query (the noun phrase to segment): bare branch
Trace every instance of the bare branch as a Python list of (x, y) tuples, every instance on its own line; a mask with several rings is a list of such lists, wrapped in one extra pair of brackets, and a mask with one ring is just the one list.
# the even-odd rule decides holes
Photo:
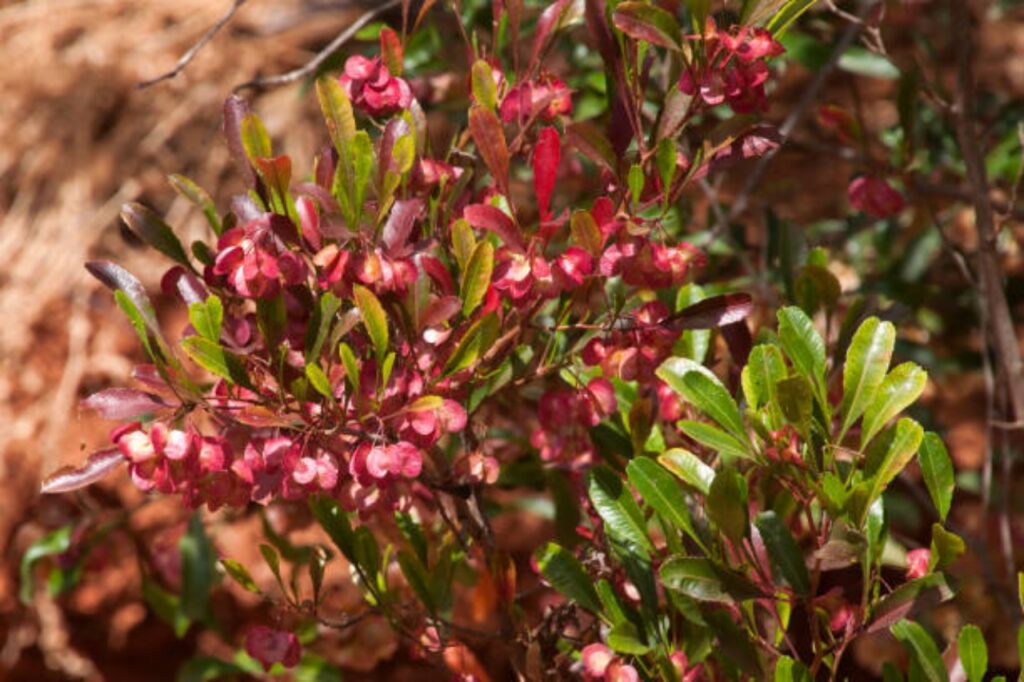
[(313, 74), (324, 62), (347, 42), (362, 28), (379, 15), (400, 5), (403, 0), (389, 0), (370, 10), (359, 17), (308, 62), (300, 67), (279, 75), (253, 79), (235, 87), (233, 91), (237, 92), (248, 89), (262, 89), (291, 83)]
[[(999, 421), (1014, 422), (1024, 419), (1024, 364), (1021, 359), (1020, 348), (1005, 292), (1003, 274), (998, 251), (996, 222), (989, 194), (983, 153), (978, 142), (974, 112), (976, 93), (972, 66), (973, 52), (970, 8), (961, 0), (950, 0), (957, 67), (957, 85), (954, 110), (955, 127), (971, 190), (978, 236), (977, 265), (978, 288), (977, 297), (988, 342), (983, 352), (987, 355), (990, 349), (995, 381), (988, 398), (995, 406), (996, 417)], [(1001, 544), (1008, 578), (1015, 573), (1014, 548), (1010, 531), (1009, 502), (1013, 463), (1004, 430), (1001, 473), (1003, 492), (999, 513)], [(985, 470), (991, 471), (992, 451), (990, 447)], [(991, 433), (993, 418), (990, 414), (988, 428)]]
[(232, 19), (239, 9), (248, 0), (234, 0), (225, 14), (202, 35), (191, 48), (184, 53), (172, 69), (155, 78), (139, 82), (136, 87), (142, 89), (149, 87), (157, 83), (174, 78), (185, 69), (203, 47), (212, 40), (219, 31)]

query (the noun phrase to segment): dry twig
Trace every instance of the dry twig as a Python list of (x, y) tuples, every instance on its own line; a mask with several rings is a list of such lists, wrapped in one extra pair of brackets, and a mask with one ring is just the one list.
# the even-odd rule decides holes
[(282, 85), (294, 82), (312, 74), (332, 55), (354, 36), (360, 29), (379, 15), (402, 4), (402, 0), (389, 0), (370, 10), (359, 17), (309, 61), (300, 67), (279, 75), (252, 79), (235, 87), (234, 92), (250, 89), (260, 89)]
[[(955, 127), (971, 190), (978, 240), (976, 259), (978, 303), (984, 314), (985, 331), (991, 354), (994, 376), (993, 396), (999, 421), (1016, 422), (1024, 419), (1024, 370), (1015, 329), (1004, 290), (1003, 277), (997, 245), (997, 233), (992, 203), (989, 196), (983, 153), (979, 146), (974, 116), (975, 86), (972, 64), (973, 52), (970, 9), (963, 0), (950, 0), (957, 68), (957, 85), (954, 112)], [(1015, 574), (1014, 551), (1009, 518), (1009, 500), (1013, 463), (1009, 452), (1003, 448), (1001, 472), (1003, 492), (1000, 508), (1000, 532), (1007, 578)], [(993, 426), (989, 419), (989, 432)]]
[(174, 78), (185, 69), (203, 47), (232, 19), (239, 9), (247, 0), (234, 0), (225, 14), (204, 33), (181, 57), (172, 69), (154, 78), (138, 83), (137, 88), (143, 89), (160, 82)]

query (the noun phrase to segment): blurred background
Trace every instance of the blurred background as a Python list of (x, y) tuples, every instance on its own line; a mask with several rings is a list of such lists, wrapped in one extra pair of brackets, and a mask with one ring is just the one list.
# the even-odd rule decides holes
[[(100, 388), (123, 384), (140, 356), (132, 332), (109, 296), (81, 267), (88, 259), (113, 259), (138, 275), (154, 295), (167, 262), (134, 240), (117, 217), (124, 201), (140, 201), (160, 212), (186, 242), (204, 229), (202, 217), (166, 183), (169, 173), (184, 173), (209, 190), (220, 206), (242, 186), (220, 137), (220, 106), (233, 87), (256, 76), (280, 73), (303, 64), (366, 9), (328, 0), (249, 0), (179, 76), (141, 90), (136, 84), (164, 73), (231, 5), (207, 0), (36, 0), (3, 4), (0, 15), (0, 365), (0, 678), (16, 680), (111, 679), (174, 679), (179, 666), (201, 653), (219, 653), (224, 642), (190, 635), (180, 638), (142, 603), (139, 562), (170, 562), (186, 516), (173, 499), (147, 504), (122, 474), (79, 494), (41, 499), (37, 493), (42, 476), (105, 445), (111, 424), (77, 407), (80, 400)], [(986, 419), (986, 377), (973, 298), (924, 210), (911, 222), (870, 226), (850, 221), (845, 189), (857, 162), (834, 153), (833, 139), (812, 113), (777, 159), (752, 199), (752, 215), (767, 205), (809, 243), (829, 246), (844, 291), (865, 290), (884, 299), (901, 329), (901, 352), (931, 372), (920, 421), (944, 435), (959, 472), (952, 520), (973, 540), (972, 553), (961, 565), (962, 590), (959, 598), (935, 613), (953, 632), (966, 619), (984, 628), (995, 665), (1016, 668), (1014, 581), (1003, 566), (997, 517), (983, 509), (984, 463), (993, 444)], [(1011, 0), (970, 2), (980, 21), (976, 38), (983, 144), (997, 202), (1005, 208), (1003, 241), (1008, 292), (1018, 323), (1024, 298), (1024, 201), (1011, 205), (1022, 159), (1016, 124), (1024, 118), (1024, 8)], [(137, 510), (121, 518), (124, 532), (92, 553), (77, 589), (55, 597), (41, 579), (19, 600), (24, 551), (49, 532), (111, 510)], [(945, 1), (891, 0), (883, 27), (890, 60), (902, 68), (916, 59), (938, 83), (951, 81), (953, 65)], [(820, 99), (856, 109), (871, 135), (884, 142), (899, 125), (898, 81), (884, 63), (859, 53), (831, 75)], [(921, 145), (930, 145), (927, 187), (906, 188), (910, 200), (930, 202), (955, 247), (974, 248), (973, 213), (963, 200), (963, 178), (935, 169), (960, 163), (938, 116), (920, 109)], [(277, 146), (304, 169), (325, 137), (314, 97), (301, 82), (264, 92), (254, 102)], [(416, 668), (385, 628), (371, 623), (338, 636), (322, 655), (347, 671), (346, 679), (395, 679)], [(826, 40), (835, 36), (836, 18), (817, 9), (788, 41), (769, 118), (781, 122), (805, 88)], [(254, 567), (258, 519), (228, 519), (216, 540), (218, 550)], [(1024, 506), (1019, 475), (997, 490), (995, 504), (1006, 499), (1013, 544), (1024, 549)], [(253, 596), (222, 590), (227, 632), (263, 607)], [(515, 541), (527, 549), (550, 528), (524, 512)], [(909, 536), (929, 523), (909, 497), (899, 509)], [(760, 218), (738, 225), (747, 244), (757, 249), (767, 241)], [(855, 657), (868, 661), (893, 643), (883, 637), (860, 641)], [(185, 319), (157, 294), (154, 298), (166, 327), (179, 331)], [(691, 207), (695, 230), (706, 227), (707, 199), (696, 196)], [(745, 176), (740, 168), (718, 189), (724, 202), (734, 195)], [(578, 91), (577, 110), (586, 104), (586, 83), (569, 83)], [(355, 597), (338, 586), (338, 604)], [(175, 566), (164, 566), (172, 584)], [(374, 45), (356, 41), (348, 50)]]

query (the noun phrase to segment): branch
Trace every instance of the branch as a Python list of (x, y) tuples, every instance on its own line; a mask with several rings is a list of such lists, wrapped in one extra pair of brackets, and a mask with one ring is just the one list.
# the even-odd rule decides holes
[[(1024, 368), (1014, 325), (1004, 290), (1004, 279), (997, 246), (998, 233), (989, 193), (983, 154), (978, 141), (974, 117), (975, 85), (972, 67), (973, 53), (970, 10), (964, 0), (950, 0), (957, 67), (957, 87), (953, 112), (957, 136), (965, 165), (975, 211), (975, 223), (978, 234), (977, 267), (977, 298), (985, 327), (982, 331), (990, 347), (995, 380), (988, 397), (1000, 421), (1017, 422), (1024, 419)], [(1008, 580), (1015, 574), (1014, 548), (1010, 529), (1009, 502), (1013, 463), (1008, 447), (1002, 449), (1001, 479), (1003, 491), (999, 512), (1000, 534)], [(986, 462), (986, 472), (991, 470), (992, 451), (990, 447)], [(988, 421), (989, 443), (993, 419), (990, 414)], [(1003, 431), (1003, 443), (1008, 444), (1008, 431)]]
[(239, 9), (247, 0), (234, 0), (225, 14), (202, 35), (191, 48), (184, 53), (172, 69), (157, 77), (137, 83), (136, 88), (144, 89), (162, 81), (172, 79), (185, 69), (203, 47), (232, 19)]
[(766, 171), (769, 164), (787, 142), (791, 133), (802, 120), (807, 110), (817, 97), (827, 78), (847, 49), (861, 32), (864, 19), (877, 2), (873, 0), (864, 0), (861, 4), (857, 16), (860, 22), (848, 24), (827, 61), (817, 72), (778, 130), (781, 138), (780, 144), (760, 158), (734, 202), (729, 213), (729, 222), (737, 217), (746, 209), (750, 195), (756, 188)]
[(294, 82), (312, 74), (332, 55), (354, 36), (363, 27), (379, 15), (402, 4), (402, 0), (389, 0), (366, 12), (358, 18), (308, 62), (300, 67), (279, 75), (253, 79), (236, 86), (232, 91), (237, 92), (248, 89), (260, 89), (282, 85)]

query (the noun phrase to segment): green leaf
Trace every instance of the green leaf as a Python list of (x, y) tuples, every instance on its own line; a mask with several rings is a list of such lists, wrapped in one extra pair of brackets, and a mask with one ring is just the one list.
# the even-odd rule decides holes
[(628, 186), (630, 190), (630, 194), (633, 205), (638, 204), (644, 188), (645, 180), (643, 169), (639, 164), (633, 164), (630, 168), (627, 179)]
[(742, 442), (713, 425), (701, 422), (682, 420), (677, 423), (678, 428), (691, 438), (719, 453), (727, 459), (732, 458), (751, 458), (751, 454)]
[(656, 370), (656, 374), (684, 399), (720, 425), (742, 444), (747, 441), (746, 429), (736, 403), (727, 390), (714, 375), (700, 364), (685, 358), (669, 358)]
[(817, 388), (819, 394), (823, 392), (825, 364), (825, 343), (816, 330), (810, 318), (799, 307), (789, 306), (778, 311), (778, 335), (783, 348), (796, 370)]
[(735, 544), (739, 544), (747, 535), (749, 528), (749, 521), (747, 499), (747, 482), (738, 471), (730, 467), (719, 471), (711, 485), (706, 500), (706, 509), (709, 519)]
[(968, 682), (982, 682), (988, 667), (988, 656), (987, 647), (981, 630), (976, 625), (970, 624), (962, 628), (958, 637), (958, 651)]
[(867, 407), (862, 421), (860, 446), (862, 450), (892, 418), (916, 401), (925, 387), (927, 380), (927, 373), (914, 363), (908, 362), (900, 365), (890, 371), (879, 388), (871, 404)]
[(367, 185), (371, 175), (375, 159), (373, 146), (369, 136), (365, 131), (360, 130), (356, 132), (351, 144), (353, 171), (351, 197), (351, 204), (352, 216), (349, 222), (350, 228), (354, 228), (360, 224)]
[(397, 557), (398, 563), (407, 582), (427, 609), (433, 614), (436, 610), (436, 605), (430, 590), (426, 570), (418, 558), (413, 554), (405, 550), (399, 550)]
[(314, 361), (318, 360), (330, 332), (331, 326), (341, 305), (341, 300), (329, 290), (321, 296), (315, 316), (315, 324), (310, 325), (306, 346), (308, 351), (305, 359)]
[(677, 168), (677, 152), (674, 140), (669, 137), (665, 137), (658, 144), (656, 152), (656, 161), (664, 195), (663, 206), (666, 206), (670, 196), (671, 188)]
[(382, 362), (388, 349), (389, 337), (387, 317), (381, 304), (372, 291), (356, 283), (353, 287), (353, 294), (363, 322), (372, 343), (378, 362)]
[(864, 472), (868, 489), (866, 500), (868, 506), (874, 502), (907, 465), (916, 453), (923, 438), (923, 429), (916, 421), (902, 417), (885, 440), (868, 454)]
[(774, 682), (813, 682), (809, 672), (804, 664), (787, 656), (781, 656), (776, 663), (774, 675)]
[(626, 469), (629, 480), (646, 503), (666, 520), (689, 535), (701, 546), (701, 539), (694, 530), (684, 495), (678, 484), (667, 471), (654, 460), (646, 457), (638, 457), (629, 462)]
[(938, 435), (932, 432), (926, 432), (919, 450), (919, 461), (924, 481), (938, 513), (940, 520), (944, 522), (948, 514), (950, 508), (955, 486), (954, 471), (950, 457), (942, 440)]
[(21, 559), (20, 566), (20, 576), (19, 599), (26, 605), (31, 604), (34, 592), (32, 582), (32, 570), (35, 563), (45, 557), (65, 553), (69, 549), (72, 526), (68, 525), (60, 528), (46, 535), (32, 543), (25, 552)]
[(899, 80), (901, 73), (899, 68), (883, 55), (859, 46), (850, 46), (840, 58), (838, 62), (838, 68), (853, 74), (886, 80)]
[(316, 87), (319, 102), (327, 123), (328, 131), (332, 141), (341, 159), (345, 160), (349, 159), (349, 148), (356, 133), (356, 125), (353, 111), (349, 97), (336, 79), (326, 76), (317, 80)]
[(935, 523), (932, 527), (932, 536), (930, 548), (932, 569), (944, 570), (966, 552), (966, 542), (958, 535), (945, 529), (941, 524)]
[(173, 628), (176, 636), (180, 638), (186, 634), (191, 622), (180, 607), (180, 602), (177, 596), (165, 590), (151, 578), (147, 575), (142, 575), (142, 595), (145, 602), (158, 617)]
[[(702, 34), (705, 30), (707, 17), (710, 13), (711, 4), (711, 0), (687, 0), (686, 5), (691, 15), (694, 30)], [(745, 0), (744, 5), (744, 10), (747, 10), (746, 5), (749, 0)]]
[(247, 156), (251, 162), (257, 159), (266, 159), (273, 156), (270, 138), (260, 118), (254, 113), (247, 113), (241, 121), (241, 138)]
[(144, 241), (173, 260), (192, 270), (192, 266), (181, 243), (175, 235), (173, 231), (160, 216), (143, 205), (133, 202), (126, 204), (122, 207), (121, 216), (125, 223)]
[(745, 398), (751, 409), (758, 409), (766, 405), (775, 398), (777, 384), (786, 377), (786, 369), (784, 360), (778, 347), (771, 344), (759, 344), (752, 349), (747, 362), (742, 371), (741, 380)]
[(277, 582), (279, 587), (283, 594), (287, 595), (287, 591), (281, 573), (280, 558), (274, 547), (269, 544), (261, 543), (259, 546), (259, 550), (264, 560), (272, 572)]
[(746, 673), (750, 679), (759, 680), (764, 679), (764, 674), (762, 662), (757, 650), (750, 638), (749, 634), (735, 622), (731, 613), (719, 608), (706, 608), (701, 608), (701, 614), (718, 640), (719, 646), (715, 649), (714, 654), (720, 662), (725, 661), (729, 663), (730, 667), (735, 666)]
[(460, 218), (451, 224), (451, 232), (452, 248), (461, 272), (466, 269), (468, 262), (476, 247), (476, 240), (472, 228), (467, 220)]
[(170, 183), (179, 194), (201, 209), (215, 235), (220, 236), (223, 230), (217, 211), (216, 206), (208, 193), (188, 177), (178, 174), (173, 174), (168, 177)]
[(493, 245), (488, 241), (481, 241), (474, 249), (467, 263), (461, 282), (462, 314), (467, 317), (472, 314), (481, 303), (490, 285), (494, 264), (494, 254)]
[(337, 501), (326, 495), (317, 495), (309, 499), (309, 505), (313, 515), (319, 525), (325, 531), (342, 554), (352, 563), (356, 563), (355, 538), (347, 515), (341, 508)]
[(479, 59), (472, 64), (471, 79), (472, 94), (475, 101), (493, 111), (497, 105), (497, 87), (494, 79), (492, 66), (484, 60)]
[(180, 538), (178, 546), (181, 559), (181, 607), (184, 614), (193, 621), (203, 621), (207, 616), (209, 608), (209, 596), (214, 580), (215, 553), (211, 543), (207, 536), (199, 513), (194, 513), (191, 518), (186, 533)]
[(878, 390), (884, 381), (895, 343), (895, 327), (889, 322), (881, 322), (875, 317), (870, 317), (861, 324), (854, 336), (847, 352), (843, 375), (844, 394), (840, 408), (843, 417), (839, 440), (872, 403)]
[(701, 493), (706, 496), (715, 477), (715, 471), (693, 453), (682, 448), (672, 448), (663, 453), (658, 459), (661, 465), (683, 481)]
[(228, 575), (237, 583), (246, 590), (255, 594), (261, 594), (261, 591), (243, 564), (231, 559), (221, 559), (220, 563)]
[(787, 421), (796, 426), (803, 432), (808, 428), (813, 410), (813, 389), (809, 381), (802, 376), (796, 375), (779, 381), (776, 386), (777, 401), (783, 415)]
[(475, 322), (465, 333), (456, 348), (448, 359), (441, 375), (446, 376), (470, 367), (483, 355), (497, 336), (500, 322), (494, 312)]
[[(767, 3), (771, 8), (772, 14), (766, 25), (767, 30), (773, 34), (777, 38), (783, 34), (793, 22), (817, 2), (817, 0), (789, 0), (780, 7), (775, 3)], [(751, 24), (756, 21), (756, 17), (751, 17)]]
[(807, 596), (810, 591), (810, 579), (803, 556), (790, 531), (773, 511), (765, 511), (757, 516), (755, 522), (766, 548), (773, 567), (776, 571), (794, 590), (798, 595)]
[(642, 641), (640, 634), (633, 623), (627, 620), (623, 620), (612, 626), (607, 634), (606, 641), (609, 647), (618, 653), (631, 655), (642, 656), (648, 653), (652, 649)]
[(642, 2), (630, 1), (619, 3), (615, 8), (612, 17), (615, 27), (635, 40), (642, 40), (649, 43), (674, 50), (680, 50), (679, 42), (681, 31), (676, 19), (669, 12), (656, 6)]
[(339, 346), (339, 356), (345, 371), (345, 376), (352, 388), (353, 394), (359, 395), (360, 390), (360, 380), (359, 369), (357, 361), (353, 351), (346, 343), (342, 342)]
[(211, 294), (205, 301), (192, 303), (188, 309), (189, 320), (192, 326), (200, 336), (216, 344), (220, 342), (223, 319), (223, 306), (219, 298), (215, 295)]
[(892, 625), (890, 629), (893, 635), (911, 652), (920, 666), (925, 678), (929, 682), (950, 682), (939, 651), (934, 641), (921, 625), (911, 621), (903, 620)]
[(607, 526), (609, 533), (631, 546), (644, 556), (654, 549), (647, 535), (645, 520), (631, 493), (617, 474), (605, 465), (598, 465), (588, 473), (588, 493), (593, 506)]
[[(693, 329), (691, 330), (684, 330), (676, 346), (677, 354), (700, 363), (704, 361), (710, 347), (712, 330), (708, 329)], [(678, 290), (675, 303), (675, 311), (679, 312), (707, 297), (703, 288), (696, 284), (687, 284)]]
[(543, 576), (555, 589), (573, 601), (595, 614), (601, 613), (601, 604), (590, 577), (572, 553), (554, 543), (548, 543), (537, 555), (538, 565)]
[(333, 400), (334, 396), (330, 382), (323, 370), (316, 362), (310, 362), (305, 367), (305, 374), (311, 386), (319, 393), (325, 397)]
[(220, 344), (199, 336), (190, 336), (182, 340), (182, 346), (191, 359), (199, 366), (235, 385), (249, 386), (249, 380), (242, 362), (238, 356), (224, 349)]
[(730, 603), (760, 598), (765, 596), (756, 586), (744, 577), (727, 569), (704, 557), (686, 557), (677, 555), (670, 558), (662, 564), (659, 574), (660, 581), (668, 588), (698, 601)]

